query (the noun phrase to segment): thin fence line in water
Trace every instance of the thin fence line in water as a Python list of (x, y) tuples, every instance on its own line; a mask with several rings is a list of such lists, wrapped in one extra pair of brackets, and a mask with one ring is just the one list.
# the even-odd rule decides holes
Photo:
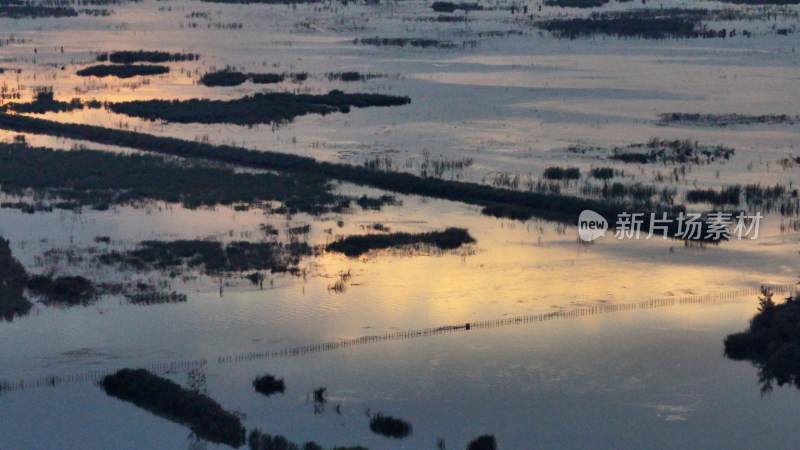
[[(654, 309), (678, 305), (696, 304), (756, 295), (761, 292), (759, 287), (696, 295), (662, 298), (629, 303), (589, 306), (566, 311), (518, 316), (510, 318), (496, 319), (453, 325), (395, 332), (349, 339), (261, 352), (249, 352), (217, 357), (216, 364), (220, 365), (259, 360), (301, 356), (367, 344), (441, 335), (457, 332), (567, 319), (637, 310)], [(60, 385), (65, 383), (96, 382), (120, 369), (116, 368), (90, 371), (65, 375), (50, 375), (38, 378), (14, 380), (0, 380), (0, 392), (21, 390)], [(166, 374), (208, 366), (209, 361), (203, 358), (199, 359), (150, 364), (136, 367), (145, 369), (157, 374)], [(770, 286), (777, 295), (793, 290), (794, 284)]]

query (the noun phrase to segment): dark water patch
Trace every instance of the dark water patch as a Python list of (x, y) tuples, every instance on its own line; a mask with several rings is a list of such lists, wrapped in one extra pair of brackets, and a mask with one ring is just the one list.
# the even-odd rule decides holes
[(102, 382), (102, 386), (108, 395), (129, 402), (154, 414), (189, 427), (200, 437), (211, 442), (225, 444), (235, 448), (241, 447), (245, 442), (245, 430), (238, 416), (223, 409), (217, 402), (205, 395), (184, 388), (170, 380), (159, 377), (143, 369), (124, 369), (105, 377)]
[(405, 233), (375, 234), (356, 236), (351, 236), (332, 242), (325, 247), (327, 251), (339, 252), (351, 257), (360, 256), (372, 250), (376, 250), (413, 245), (426, 244), (444, 250), (456, 249), (465, 244), (474, 243), (475, 239), (464, 228), (447, 228), (447, 230), (421, 233)]
[(124, 79), (136, 76), (149, 76), (166, 74), (170, 71), (169, 67), (161, 65), (131, 64), (113, 65), (101, 64), (92, 66), (79, 70), (76, 74), (83, 77), (91, 76), (98, 77), (105, 77), (112, 76)]
[(406, 97), (378, 94), (347, 94), (338, 90), (334, 90), (324, 95), (281, 93), (260, 93), (234, 100), (214, 100), (202, 99), (180, 100), (155, 100), (112, 103), (107, 106), (112, 112), (150, 120), (161, 120), (180, 123), (231, 123), (241, 125), (251, 125), (267, 123), (279, 125), (290, 122), (296, 117), (309, 114), (327, 114), (335, 112), (348, 113), (351, 107), (360, 108), (374, 106), (400, 106), (410, 103), (410, 99)]

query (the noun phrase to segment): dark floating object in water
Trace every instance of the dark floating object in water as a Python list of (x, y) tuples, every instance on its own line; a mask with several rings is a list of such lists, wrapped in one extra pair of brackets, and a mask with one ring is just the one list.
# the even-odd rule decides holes
[(748, 360), (758, 368), (762, 394), (770, 392), (773, 388), (773, 383), (782, 386), (787, 383), (800, 389), (800, 327), (800, 294), (790, 295), (782, 304), (776, 304), (772, 299), (774, 291), (768, 287), (762, 285), (759, 300), (758, 313), (752, 318), (748, 330), (728, 335), (724, 341), (726, 357), (735, 360)]
[(285, 389), (285, 384), (283, 379), (277, 379), (274, 375), (267, 374), (257, 377), (253, 382), (253, 386), (256, 391), (266, 396), (269, 396), (278, 392), (283, 393)]
[(410, 436), (413, 431), (411, 424), (403, 420), (389, 416), (385, 416), (381, 413), (377, 413), (371, 418), (369, 426), (371, 431), (374, 433), (383, 435), (391, 438), (400, 439)]
[(466, 229), (450, 227), (442, 231), (438, 231), (412, 234), (403, 232), (386, 234), (376, 234), (352, 236), (332, 242), (326, 246), (326, 250), (343, 253), (350, 257), (356, 257), (364, 254), (372, 250), (420, 244), (428, 244), (443, 250), (455, 249), (465, 244), (474, 243), (475, 239), (470, 235)]
[(475, 439), (470, 442), (467, 447), (467, 450), (497, 450), (497, 445), (494, 435), (482, 435)]
[(225, 410), (215, 401), (205, 395), (184, 388), (170, 380), (159, 377), (143, 369), (123, 369), (104, 378), (101, 384), (108, 395), (132, 403), (157, 415), (188, 426), (201, 438), (216, 443), (221, 443), (237, 448), (245, 443), (245, 430), (239, 417)]
[(85, 77), (88, 76), (103, 77), (112, 76), (120, 78), (130, 78), (136, 76), (146, 76), (159, 75), (169, 73), (170, 69), (166, 66), (158, 65), (132, 64), (114, 65), (106, 65), (102, 64), (88, 67), (77, 72), (77, 75)]

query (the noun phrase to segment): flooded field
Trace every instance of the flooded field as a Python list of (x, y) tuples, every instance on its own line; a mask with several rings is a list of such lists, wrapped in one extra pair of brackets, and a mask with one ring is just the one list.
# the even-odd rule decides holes
[[(798, 33), (800, 7), (789, 2), (514, 2), (187, 1), (35, 1), (0, 4), (0, 448), (397, 448), (793, 448), (800, 434), (787, 424), (799, 418), (800, 342), (796, 318), (773, 319), (797, 299), (800, 226), (800, 138)], [(654, 228), (650, 217), (699, 213), (702, 235), (712, 229), (716, 212), (730, 215), (729, 239), (681, 236), (679, 228)], [(616, 239), (615, 221), (621, 213), (642, 213), (640, 239)], [(578, 218), (588, 209), (608, 220), (605, 235), (588, 243)], [(725, 337), (749, 329), (782, 342), (741, 341), (746, 350), (734, 355)], [(735, 217), (750, 218), (738, 239)]]

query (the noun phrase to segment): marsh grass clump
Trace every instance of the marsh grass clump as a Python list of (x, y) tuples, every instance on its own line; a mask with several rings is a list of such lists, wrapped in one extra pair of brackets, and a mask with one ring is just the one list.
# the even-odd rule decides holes
[(391, 38), (369, 37), (355, 38), (353, 43), (357, 45), (388, 46), (430, 48), (443, 48), (443, 49), (471, 46), (476, 46), (475, 41), (465, 41), (460, 45), (454, 42), (444, 40), (420, 38)]
[(236, 86), (244, 83), (248, 78), (245, 73), (228, 70), (221, 70), (219, 71), (206, 73), (200, 78), (199, 82), (204, 85), (209, 87), (218, 86)]
[(229, 123), (243, 125), (252, 125), (265, 123), (278, 124), (288, 123), (296, 117), (309, 114), (327, 114), (337, 112), (348, 113), (351, 107), (360, 108), (374, 106), (400, 106), (410, 103), (410, 98), (406, 97), (378, 94), (348, 94), (338, 90), (332, 90), (328, 94), (320, 95), (284, 93), (260, 93), (233, 100), (214, 100), (202, 99), (180, 100), (153, 100), (109, 103), (107, 108), (116, 113), (151, 120), (161, 120), (180, 123)]
[(470, 235), (466, 229), (450, 227), (442, 231), (419, 233), (405, 233), (373, 234), (357, 236), (351, 236), (332, 242), (326, 246), (326, 251), (340, 252), (349, 257), (355, 257), (360, 256), (370, 251), (419, 244), (428, 244), (443, 250), (449, 250), (458, 248), (465, 244), (474, 243), (475, 239)]
[(31, 276), (27, 283), (26, 287), (34, 293), (43, 297), (46, 303), (61, 303), (69, 305), (77, 305), (81, 304), (85, 305), (97, 297), (98, 291), (92, 282), (88, 279), (81, 276), (65, 276), (54, 278), (42, 275)]
[(189, 427), (200, 437), (211, 442), (224, 444), (237, 448), (245, 443), (245, 430), (238, 416), (225, 410), (215, 401), (207, 396), (185, 388), (170, 380), (159, 377), (143, 369), (122, 369), (104, 378), (101, 383), (107, 395), (132, 403), (157, 415)]
[(356, 204), (365, 210), (381, 210), (383, 206), (395, 206), (402, 205), (401, 201), (397, 200), (395, 196), (387, 195), (383, 195), (379, 197), (370, 197), (363, 195), (356, 200)]
[(88, 76), (103, 77), (112, 76), (123, 79), (138, 76), (149, 76), (166, 74), (170, 71), (169, 67), (161, 65), (131, 64), (115, 65), (107, 65), (101, 64), (88, 67), (77, 72), (78, 76), (86, 77)]
[(785, 299), (783, 303), (777, 304), (773, 301), (774, 291), (762, 285), (757, 314), (752, 317), (749, 328), (745, 331), (728, 335), (724, 341), (726, 357), (736, 360), (750, 360), (759, 370), (759, 375), (763, 393), (771, 391), (773, 382), (780, 386), (787, 384), (800, 388), (800, 327), (800, 294), (794, 294)]
[(687, 140), (663, 140), (655, 138), (646, 143), (630, 145), (626, 147), (615, 147), (610, 158), (627, 163), (639, 163), (643, 164), (652, 163), (693, 164), (698, 165), (709, 164), (723, 160), (729, 160), (735, 153), (735, 149), (720, 145), (714, 146), (701, 144), (695, 141)]
[(573, 167), (564, 168), (560, 167), (549, 167), (544, 170), (543, 176), (545, 179), (554, 180), (576, 180), (580, 178), (580, 172), (579, 168)]
[(355, 71), (346, 71), (344, 72), (330, 72), (325, 74), (326, 78), (330, 81), (337, 81), (348, 82), (365, 81), (373, 79), (382, 78), (386, 77), (386, 74), (374, 73), (362, 73)]
[[(617, 173), (613, 168), (609, 167), (600, 167), (596, 168), (592, 168), (590, 171), (590, 177), (601, 180), (608, 180), (614, 177)], [(621, 172), (620, 175), (624, 175), (624, 172)]]
[(274, 375), (266, 374), (262, 376), (256, 377), (253, 382), (253, 386), (256, 391), (266, 396), (270, 396), (276, 393), (283, 393), (285, 389), (285, 384), (283, 379), (277, 379)]
[(28, 281), (28, 274), (24, 267), (13, 255), (10, 248), (9, 241), (0, 236), (0, 317), (6, 320), (13, 320), (14, 317), (24, 315), (28, 313), (32, 307), (32, 303), (24, 296), (24, 289)]
[(686, 196), (687, 201), (691, 203), (709, 203), (715, 205), (731, 205), (735, 206), (739, 204), (742, 190), (740, 185), (726, 187), (721, 190), (710, 189), (695, 189), (687, 191)]
[(199, 60), (201, 55), (192, 53), (172, 53), (161, 51), (151, 51), (140, 50), (136, 51), (115, 51), (108, 53), (102, 53), (96, 57), (96, 61), (101, 62), (109, 61), (116, 64), (130, 64), (138, 62), (157, 63), (171, 62), (192, 61)]
[(78, 16), (78, 11), (70, 7), (59, 5), (44, 5), (32, 4), (32, 2), (26, 2), (14, 0), (10, 0), (0, 4), (0, 18), (6, 18), (17, 19), (28, 18), (33, 19), (51, 17), (57, 18), (70, 17), (74, 17)]
[(494, 435), (482, 435), (477, 438), (470, 441), (467, 447), (467, 450), (497, 450), (497, 444)]
[(371, 431), (374, 433), (397, 439), (401, 439), (410, 436), (413, 431), (411, 424), (403, 420), (389, 416), (385, 416), (381, 413), (377, 413), (371, 418), (369, 426)]

